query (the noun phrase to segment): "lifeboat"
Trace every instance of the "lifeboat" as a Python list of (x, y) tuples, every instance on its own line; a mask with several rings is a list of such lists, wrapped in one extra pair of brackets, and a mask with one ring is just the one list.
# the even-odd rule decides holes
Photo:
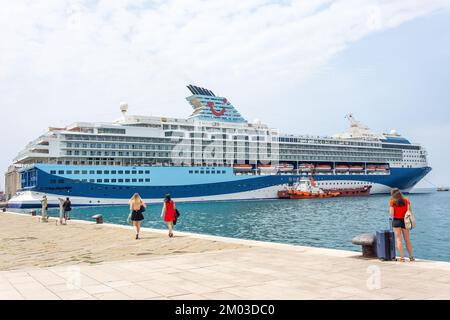
[(271, 165), (265, 165), (261, 164), (256, 167), (263, 173), (274, 172), (276, 172), (277, 168), (275, 166)]
[(317, 165), (315, 168), (316, 171), (319, 172), (327, 172), (332, 170), (330, 169), (332, 169), (330, 165)]
[(314, 165), (310, 164), (301, 164), (299, 167), (302, 172), (310, 172), (314, 169)]
[(338, 172), (345, 172), (349, 171), (349, 166), (347, 165), (336, 165), (335, 170)]
[(294, 170), (294, 166), (291, 164), (284, 163), (279, 165), (278, 164), (277, 169), (281, 172), (290, 172)]
[(380, 166), (376, 166), (376, 171), (386, 171), (387, 170), (386, 166), (382, 165)]
[(232, 166), (235, 171), (246, 172), (251, 171), (253, 169), (252, 165), (244, 164), (236, 164)]
[(367, 171), (376, 171), (377, 170), (377, 166), (375, 165), (368, 165), (367, 167)]
[(363, 171), (364, 167), (363, 169), (363, 166), (355, 165), (351, 165), (349, 168), (350, 171), (354, 172), (358, 172)]

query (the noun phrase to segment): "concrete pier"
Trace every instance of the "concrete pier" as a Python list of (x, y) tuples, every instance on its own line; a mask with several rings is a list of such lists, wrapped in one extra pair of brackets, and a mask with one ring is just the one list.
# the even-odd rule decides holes
[(420, 260), (412, 263), (388, 262), (362, 258), (360, 253), (355, 252), (297, 246), (175, 232), (175, 238), (169, 239), (165, 231), (149, 229), (142, 230), (142, 240), (133, 240), (134, 233), (130, 227), (71, 220), (68, 226), (38, 223), (35, 217), (4, 213), (0, 215), (0, 270), (0, 299), (242, 299), (450, 299), (450, 263)]

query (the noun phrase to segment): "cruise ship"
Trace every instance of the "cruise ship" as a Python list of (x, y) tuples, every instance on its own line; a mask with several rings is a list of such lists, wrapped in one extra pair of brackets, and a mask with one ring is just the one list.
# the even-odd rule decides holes
[(295, 183), (303, 177), (313, 175), (318, 187), (329, 189), (355, 188), (365, 186), (371, 186), (371, 193), (388, 193), (394, 186), (408, 193), (431, 169), (427, 161), (427, 152), (421, 145), (411, 142), (393, 130), (389, 133), (377, 134), (355, 119), (353, 115), (346, 115), (351, 127), (348, 132), (326, 137), (303, 135), (285, 134), (258, 121), (248, 122), (227, 98), (215, 95), (211, 90), (189, 84), (190, 94), (186, 99), (194, 111), (188, 119), (161, 117), (139, 116), (129, 114), (128, 105), (123, 102), (120, 106), (121, 116), (118, 121), (107, 123), (77, 122), (61, 128), (52, 127), (44, 134), (27, 145), (14, 160), (13, 164), (20, 174), (20, 187), (16, 194), (9, 202), (9, 207), (22, 208), (39, 207), (42, 196), (46, 194), (50, 206), (57, 206), (60, 198), (70, 197), (74, 206), (125, 205), (136, 191), (147, 203), (158, 202), (168, 193), (178, 202), (275, 199), (281, 187)]

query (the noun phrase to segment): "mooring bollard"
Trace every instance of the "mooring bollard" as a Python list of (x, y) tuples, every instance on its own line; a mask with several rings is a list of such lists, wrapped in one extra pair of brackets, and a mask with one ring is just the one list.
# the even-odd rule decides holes
[(36, 216), (37, 212), (36, 214), (36, 210), (33, 210), (29, 213), (31, 213), (31, 216)]
[(94, 219), (95, 219), (97, 224), (103, 224), (103, 216), (100, 214), (98, 214), (91, 217)]
[(4, 208), (3, 207), (2, 212), (6, 212), (6, 208)]
[(361, 245), (362, 247), (362, 251), (363, 257), (369, 258), (373, 258), (376, 257), (376, 237), (374, 234), (366, 233), (367, 234), (362, 234), (357, 236), (352, 239), (352, 243), (356, 245)]

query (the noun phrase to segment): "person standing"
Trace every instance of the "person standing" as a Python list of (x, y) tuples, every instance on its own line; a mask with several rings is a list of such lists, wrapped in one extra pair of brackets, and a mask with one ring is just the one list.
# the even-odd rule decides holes
[(46, 195), (43, 195), (41, 202), (42, 209), (41, 210), (41, 221), (44, 222), (48, 222), (48, 212), (47, 214), (48, 206), (48, 201)]
[(69, 198), (70, 197), (67, 197), (63, 204), (64, 218), (66, 221), (67, 223), (67, 220), (70, 220), (70, 211), (72, 210), (71, 207), (71, 202)]
[(176, 207), (174, 202), (171, 198), (170, 194), (167, 194), (165, 197), (161, 214), (161, 218), (165, 217), (164, 218), (164, 222), (165, 221), (168, 227), (169, 233), (169, 237), (173, 237), (173, 222), (175, 219), (176, 211)]
[(136, 229), (136, 240), (138, 240), (140, 231), (141, 225), (142, 220), (144, 220), (143, 212), (145, 211), (146, 205), (144, 201), (141, 198), (138, 193), (135, 193), (131, 199), (130, 200), (130, 204), (131, 218), (133, 225)]
[(404, 262), (405, 260), (402, 240), (402, 236), (404, 238), (410, 261), (416, 261), (412, 254), (412, 245), (410, 240), (409, 231), (406, 227), (404, 219), (407, 212), (410, 211), (412, 212), (410, 202), (408, 198), (404, 197), (402, 193), (399, 189), (396, 188), (391, 191), (392, 196), (390, 202), (390, 214), (392, 219), (392, 226), (394, 230), (398, 249), (400, 256), (399, 261)]

